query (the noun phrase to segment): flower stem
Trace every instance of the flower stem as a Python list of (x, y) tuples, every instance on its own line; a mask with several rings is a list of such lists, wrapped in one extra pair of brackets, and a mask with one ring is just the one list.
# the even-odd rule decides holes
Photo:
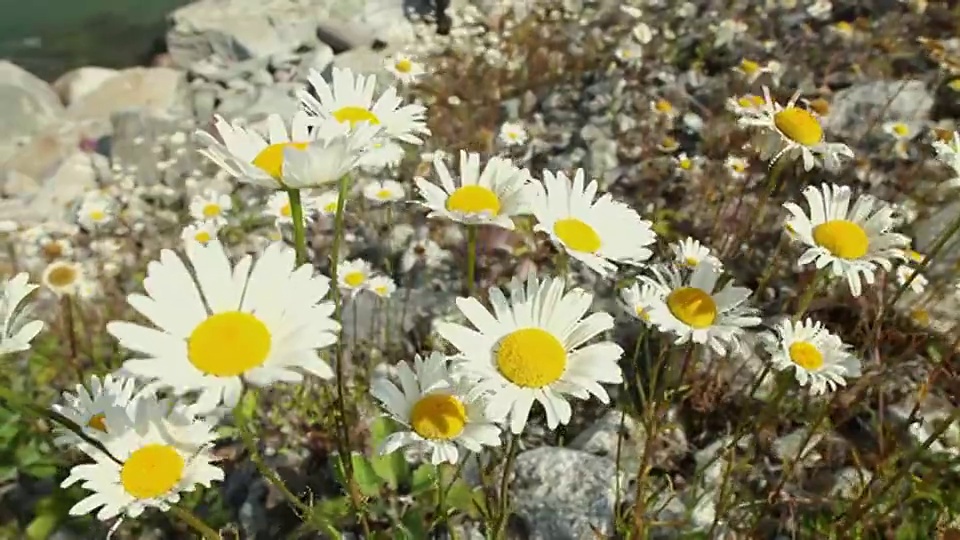
[(220, 540), (221, 536), (218, 532), (208, 525), (199, 517), (189, 510), (181, 506), (171, 506), (170, 512), (175, 515), (181, 520), (190, 526), (206, 540)]
[(496, 531), (496, 539), (504, 538), (509, 515), (509, 491), (508, 487), (510, 474), (518, 452), (518, 442), (520, 435), (511, 433), (507, 449), (506, 458), (503, 470), (499, 491), (499, 509), (497, 514)]
[(296, 262), (297, 266), (304, 265), (307, 261), (305, 230), (305, 226), (301, 194), (298, 189), (288, 189), (287, 193), (289, 200), (294, 236), (294, 241), (296, 253)]
[(467, 225), (467, 237), (468, 241), (467, 252), (467, 282), (466, 284), (467, 296), (472, 296), (475, 288), (476, 260), (477, 256), (476, 252), (477, 246), (477, 232), (476, 225)]
[(796, 313), (792, 318), (793, 322), (797, 322), (802, 318), (809, 308), (822, 280), (821, 278), (826, 275), (823, 271), (817, 270), (811, 281), (807, 286), (803, 294), (799, 300)]
[(950, 240), (960, 229), (960, 213), (954, 220), (938, 237), (936, 241), (924, 259), (898, 289), (896, 293), (891, 298), (884, 306), (884, 311), (888, 310), (898, 301), (920, 273), (924, 271), (933, 261)]

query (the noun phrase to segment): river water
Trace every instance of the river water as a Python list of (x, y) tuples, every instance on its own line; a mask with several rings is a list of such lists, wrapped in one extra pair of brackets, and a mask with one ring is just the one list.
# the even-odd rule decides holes
[(64, 72), (75, 67), (90, 65), (109, 67), (125, 67), (146, 62), (165, 32), (167, 13), (190, 0), (0, 0), (0, 58), (8, 59), (45, 79), (52, 80)]

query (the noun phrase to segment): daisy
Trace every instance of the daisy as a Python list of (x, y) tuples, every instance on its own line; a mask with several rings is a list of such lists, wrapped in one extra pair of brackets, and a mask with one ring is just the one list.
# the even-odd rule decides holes
[(435, 156), (433, 164), (440, 181), (439, 186), (419, 177), (415, 179), (423, 200), (419, 203), (430, 210), (428, 217), (442, 217), (468, 225), (489, 224), (512, 230), (515, 225), (510, 217), (526, 212), (526, 194), (524, 187), (528, 184), (529, 176), (526, 170), (515, 167), (509, 160), (498, 157), (491, 157), (481, 171), (479, 154), (460, 151), (460, 176), (456, 179), (451, 175), (446, 165), (439, 156)]
[(370, 263), (361, 259), (354, 259), (339, 263), (337, 272), (338, 280), (338, 284), (341, 289), (351, 292), (360, 290), (366, 288), (373, 272)]
[(767, 65), (762, 65), (755, 61), (745, 58), (733, 69), (741, 74), (748, 84), (752, 84), (765, 73), (776, 74), (779, 70), (780, 64), (771, 60)]
[(690, 174), (699, 171), (702, 160), (701, 156), (695, 156), (691, 157), (684, 153), (680, 153), (679, 155), (672, 157), (673, 160), (676, 165), (678, 170), (685, 174)]
[(443, 261), (449, 257), (449, 252), (443, 249), (435, 242), (429, 238), (415, 239), (407, 248), (401, 256), (400, 266), (400, 270), (405, 273), (410, 271), (414, 266), (421, 265), (426, 268), (432, 268), (437, 266)]
[[(292, 217), (292, 209), (289, 199), (289, 195), (283, 191), (276, 191), (268, 199), (263, 214), (266, 216), (274, 218), (277, 225), (284, 224), (290, 224), (293, 222)], [(304, 221), (311, 221), (310, 215), (315, 211), (313, 199), (307, 198), (302, 198), (301, 203)]]
[(65, 488), (80, 483), (81, 487), (93, 493), (72, 507), (68, 514), (76, 516), (89, 513), (98, 508), (97, 518), (104, 521), (119, 515), (136, 518), (148, 508), (156, 508), (165, 511), (180, 500), (181, 493), (194, 491), (198, 484), (209, 488), (213, 481), (221, 481), (224, 477), (223, 471), (213, 464), (216, 459), (211, 448), (217, 436), (212, 425), (194, 417), (182, 407), (173, 407), (167, 402), (157, 402), (155, 398), (144, 397), (126, 414), (112, 414), (107, 420), (111, 436), (103, 440), (104, 446), (120, 463), (98, 450), (85, 445), (79, 446), (94, 462), (74, 466), (61, 486)]
[(502, 124), (499, 131), (499, 140), (507, 146), (520, 146), (526, 143), (528, 139), (528, 135), (523, 123), (518, 121), (514, 122), (509, 122), (509, 121)]
[(636, 24), (631, 31), (631, 35), (639, 44), (644, 45), (649, 43), (653, 40), (654, 33), (653, 29), (648, 25), (641, 21)]
[(783, 107), (771, 98), (769, 88), (765, 86), (763, 90), (766, 102), (762, 111), (756, 115), (745, 115), (740, 117), (738, 121), (741, 125), (764, 128), (761, 144), (761, 159), (768, 160), (773, 163), (785, 155), (791, 159), (802, 158), (804, 169), (809, 171), (816, 165), (821, 164), (828, 170), (834, 170), (840, 166), (840, 156), (852, 158), (854, 153), (846, 144), (826, 142), (820, 121), (813, 113), (795, 105), (799, 97), (799, 91)]
[(747, 288), (734, 286), (730, 281), (718, 289), (717, 282), (722, 272), (719, 268), (711, 264), (700, 264), (691, 271), (682, 273), (676, 268), (659, 269), (651, 267), (654, 277), (642, 276), (642, 281), (659, 289), (660, 299), (648, 308), (650, 321), (662, 331), (677, 335), (676, 344), (691, 342), (705, 344), (722, 356), (731, 347), (736, 348), (744, 328), (758, 325), (761, 321), (755, 309), (744, 305), (751, 293)]
[(637, 212), (625, 204), (613, 200), (611, 194), (605, 194), (594, 200), (600, 185), (594, 180), (585, 186), (585, 175), (583, 169), (578, 169), (572, 182), (561, 171), (555, 174), (544, 170), (544, 184), (536, 182), (532, 184), (531, 206), (538, 223), (533, 230), (548, 233), (552, 242), (599, 274), (605, 276), (616, 270), (616, 263), (636, 265), (648, 259), (652, 253), (647, 247), (656, 241), (650, 222), (642, 219)]
[(614, 54), (618, 60), (629, 66), (637, 67), (641, 65), (643, 61), (643, 46), (635, 41), (633, 40), (627, 40), (623, 42), (615, 49)]
[(620, 297), (622, 305), (625, 311), (635, 318), (645, 324), (650, 324), (650, 319), (649, 310), (652, 305), (658, 302), (662, 301), (662, 289), (649, 283), (641, 282), (635, 282), (634, 284), (621, 290)]
[(69, 257), (73, 256), (73, 248), (69, 240), (62, 238), (55, 238), (48, 235), (44, 235), (38, 239), (31, 247), (29, 251), (33, 255), (41, 255), (48, 260), (52, 260)]
[(403, 146), (393, 141), (381, 138), (373, 141), (367, 150), (364, 151), (360, 157), (357, 166), (361, 169), (367, 172), (376, 173), (388, 168), (394, 168), (400, 165), (400, 164), (406, 156), (406, 152)]
[[(915, 271), (914, 268), (906, 264), (900, 264), (895, 270), (896, 279), (898, 284), (902, 286), (908, 281)], [(923, 293), (929, 283), (928, 279), (918, 272), (916, 277), (910, 282), (910, 288), (914, 293), (919, 294)]]
[(793, 322), (788, 319), (782, 321), (775, 327), (775, 333), (764, 333), (762, 340), (776, 369), (783, 370), (792, 368), (800, 386), (809, 386), (812, 395), (820, 395), (846, 385), (846, 378), (857, 377), (862, 373), (859, 360), (849, 351), (850, 347), (820, 323), (808, 318), (799, 322)]
[(27, 320), (30, 310), (28, 305), (22, 305), (27, 296), (39, 287), (28, 282), (28, 274), (24, 272), (0, 283), (0, 356), (7, 354), (28, 350), (31, 342), (43, 328), (44, 322), (36, 320)]
[(734, 179), (741, 179), (745, 177), (749, 167), (749, 161), (742, 157), (730, 155), (725, 160), (724, 165)]
[(394, 281), (389, 277), (381, 275), (378, 275), (371, 278), (367, 281), (366, 288), (381, 298), (388, 298), (395, 292), (397, 287)]
[(402, 184), (393, 180), (385, 180), (381, 181), (373, 181), (364, 186), (363, 193), (366, 199), (376, 204), (380, 204), (396, 202), (402, 200), (405, 196), (405, 191)]
[(138, 354), (123, 364), (124, 371), (180, 395), (189, 392), (200, 392), (195, 408), (199, 412), (209, 411), (221, 404), (231, 408), (239, 400), (244, 382), (258, 386), (267, 386), (275, 382), (300, 382), (303, 372), (327, 379), (333, 376), (332, 370), (318, 355), (317, 350), (335, 343), (339, 324), (330, 318), (335, 306), (324, 299), (329, 289), (327, 277), (313, 274), (311, 265), (295, 267), (293, 250), (278, 242), (269, 244), (254, 264), (248, 255), (232, 267), (222, 244), (215, 240), (186, 252), (191, 269), (171, 250), (162, 250), (159, 260), (148, 264), (144, 287), (147, 295), (129, 295), (128, 303), (156, 327), (148, 327), (124, 321), (109, 322), (106, 329), (124, 347)]
[(384, 60), (384, 64), (387, 70), (391, 73), (402, 83), (407, 84), (415, 81), (426, 72), (421, 63), (414, 61), (410, 55), (403, 53), (398, 53)]
[(690, 268), (694, 268), (703, 262), (711, 264), (718, 268), (722, 268), (722, 264), (718, 258), (714, 256), (709, 248), (701, 244), (698, 240), (689, 237), (683, 240), (673, 243), (669, 246), (676, 262), (681, 265)]
[(194, 196), (189, 206), (190, 216), (197, 221), (211, 220), (222, 226), (226, 222), (226, 215), (232, 208), (232, 201), (229, 195), (219, 193), (213, 190), (205, 190), (204, 192)]
[[(317, 209), (320, 214), (331, 216), (335, 215), (339, 198), (339, 193), (335, 190), (327, 191), (315, 196), (311, 197), (311, 206)], [(348, 201), (344, 200), (344, 207), (346, 207)]]
[(220, 224), (215, 220), (205, 220), (185, 226), (181, 233), (181, 240), (188, 246), (197, 243), (204, 246), (210, 242), (217, 239), (220, 228)]
[(665, 153), (672, 153), (680, 148), (680, 144), (678, 140), (671, 136), (668, 135), (661, 138), (657, 145), (658, 150)]
[(482, 401), (477, 398), (470, 399), (465, 388), (455, 382), (448, 370), (446, 357), (438, 352), (434, 352), (425, 360), (416, 355), (412, 368), (406, 360), (397, 365), (397, 375), (401, 383), (399, 387), (385, 377), (378, 377), (371, 383), (371, 394), (381, 402), (389, 415), (407, 429), (388, 435), (378, 452), (382, 455), (393, 452), (405, 446), (413, 446), (431, 453), (430, 462), (435, 465), (445, 462), (453, 464), (458, 462), (460, 449), (477, 453), (482, 451), (484, 446), (500, 446), (500, 428), (486, 418)]
[(952, 139), (944, 140), (936, 140), (932, 144), (935, 150), (937, 159), (944, 163), (953, 170), (953, 177), (942, 184), (945, 187), (956, 187), (960, 186), (960, 132), (953, 132)]
[(588, 399), (591, 394), (606, 404), (610, 398), (601, 383), (618, 384), (623, 379), (617, 362), (624, 352), (617, 344), (607, 341), (585, 345), (589, 340), (613, 328), (613, 318), (607, 313), (597, 312), (585, 317), (593, 301), (593, 295), (579, 288), (564, 292), (564, 279), (541, 279), (531, 276), (525, 284), (515, 277), (508, 290), (488, 289), (492, 313), (475, 298), (457, 298), (457, 307), (476, 330), (451, 322), (439, 322), (436, 327), (439, 335), (459, 350), (455, 359), (459, 372), (475, 383), (470, 395), (488, 395), (487, 416), (493, 421), (506, 422), (508, 418), (513, 433), (523, 432), (533, 401), (539, 402), (545, 411), (549, 430), (568, 423), (571, 417), (571, 407), (565, 396)]
[(381, 126), (384, 137), (413, 144), (422, 144), (422, 136), (431, 134), (425, 123), (426, 110), (423, 106), (414, 104), (403, 105), (395, 87), (389, 87), (374, 102), (374, 95), (377, 80), (375, 75), (364, 76), (355, 74), (349, 69), (332, 68), (332, 84), (327, 82), (318, 71), (312, 69), (307, 79), (317, 97), (306, 91), (299, 91), (298, 96), (304, 109), (322, 121), (330, 119), (354, 129), (359, 123)]
[(679, 114), (671, 102), (665, 99), (661, 98), (650, 103), (650, 108), (652, 113), (671, 119)]
[(747, 94), (737, 97), (736, 96), (728, 98), (725, 105), (726, 109), (738, 116), (748, 116), (757, 117), (762, 116), (766, 102), (762, 96), (751, 94)]
[(70, 295), (76, 294), (80, 283), (84, 280), (84, 271), (80, 264), (66, 261), (55, 261), (46, 266), (43, 272), (41, 280), (42, 284), (59, 296)]
[(85, 199), (78, 210), (77, 217), (78, 222), (87, 230), (93, 230), (109, 223), (112, 219), (112, 205), (109, 199), (97, 196)]
[[(69, 419), (82, 428), (85, 434), (95, 439), (101, 440), (107, 435), (111, 435), (105, 422), (108, 411), (116, 409), (122, 412), (131, 403), (136, 389), (136, 380), (129, 378), (118, 378), (108, 374), (101, 379), (95, 375), (90, 377), (89, 388), (77, 383), (74, 393), (62, 392), (62, 403), (52, 405), (53, 410)], [(57, 427), (57, 437), (54, 442), (62, 446), (69, 446), (86, 444), (81, 438), (71, 431)]]
[(879, 202), (870, 195), (861, 195), (851, 209), (850, 205), (851, 191), (849, 187), (823, 183), (819, 188), (812, 186), (807, 187), (803, 193), (810, 209), (809, 218), (796, 203), (791, 202), (783, 204), (792, 216), (787, 222), (796, 237), (809, 247), (797, 260), (801, 266), (814, 263), (818, 269), (830, 266), (833, 276), (846, 276), (852, 295), (859, 298), (862, 289), (860, 274), (868, 284), (874, 283), (874, 273), (878, 266), (889, 272), (891, 268), (891, 259), (903, 258), (903, 249), (909, 245), (909, 239), (905, 235), (889, 232), (893, 225), (894, 207)]
[(886, 122), (882, 125), (882, 129), (887, 135), (896, 140), (911, 140), (915, 135), (915, 133), (907, 123), (896, 121), (889, 121), (891, 122)]

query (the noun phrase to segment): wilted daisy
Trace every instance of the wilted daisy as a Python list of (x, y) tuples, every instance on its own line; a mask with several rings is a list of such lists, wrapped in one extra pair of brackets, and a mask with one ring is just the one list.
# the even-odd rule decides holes
[(212, 452), (212, 446), (217, 437), (212, 425), (194, 417), (180, 406), (172, 408), (168, 402), (158, 402), (152, 397), (142, 397), (128, 414), (112, 414), (108, 420), (111, 436), (104, 439), (102, 443), (119, 464), (102, 452), (86, 445), (80, 447), (94, 462), (74, 466), (60, 487), (67, 487), (79, 483), (81, 487), (93, 493), (73, 506), (69, 511), (70, 515), (83, 515), (100, 508), (96, 518), (106, 521), (118, 515), (136, 518), (148, 508), (156, 508), (165, 511), (180, 500), (181, 493), (194, 491), (198, 484), (209, 488), (213, 481), (221, 481), (224, 476), (223, 471), (212, 463), (217, 459)]
[(671, 243), (669, 247), (674, 256), (674, 260), (679, 264), (690, 268), (694, 268), (703, 262), (711, 264), (719, 268), (723, 266), (720, 261), (711, 251), (707, 246), (702, 245), (698, 240), (688, 237), (683, 240)]
[(267, 386), (275, 382), (299, 382), (303, 372), (325, 378), (333, 377), (332, 369), (317, 355), (317, 350), (335, 343), (339, 324), (330, 317), (335, 306), (324, 299), (329, 291), (328, 278), (314, 274), (310, 264), (296, 268), (294, 251), (278, 242), (268, 245), (255, 263), (246, 255), (232, 268), (223, 246), (215, 240), (186, 252), (192, 272), (173, 251), (162, 250), (159, 261), (149, 263), (144, 284), (147, 296), (134, 294), (127, 297), (131, 307), (153, 323), (156, 328), (120, 321), (108, 322), (107, 331), (138, 356), (123, 363), (124, 371), (181, 395), (188, 392), (198, 391), (197, 412), (209, 411), (221, 404), (231, 408), (239, 400), (244, 382), (258, 386)]
[(433, 164), (440, 182), (440, 186), (418, 177), (416, 183), (423, 198), (419, 203), (430, 210), (428, 217), (442, 217), (465, 224), (489, 224), (512, 230), (514, 225), (511, 217), (525, 212), (527, 208), (525, 187), (530, 179), (527, 171), (515, 167), (509, 160), (498, 157), (491, 157), (481, 171), (479, 154), (460, 151), (460, 176), (455, 179), (440, 156), (434, 156)]
[(219, 193), (213, 190), (205, 190), (204, 192), (193, 197), (189, 206), (190, 216), (197, 221), (212, 220), (221, 225), (226, 222), (226, 216), (232, 208), (232, 201), (229, 195)]
[(318, 71), (312, 69), (307, 79), (317, 97), (306, 91), (299, 91), (298, 96), (303, 107), (311, 114), (322, 120), (330, 119), (354, 129), (360, 124), (378, 125), (386, 137), (413, 144), (422, 144), (422, 136), (430, 134), (425, 121), (426, 108), (416, 104), (403, 105), (395, 87), (389, 87), (374, 101), (377, 80), (375, 75), (366, 76), (355, 74), (349, 69), (332, 68), (332, 83), (328, 83)]
[(432, 268), (438, 265), (444, 260), (449, 257), (449, 252), (443, 249), (435, 242), (429, 238), (415, 239), (407, 248), (401, 257), (400, 268), (402, 272), (409, 272), (415, 265), (420, 264), (427, 268)]
[(42, 321), (26, 319), (30, 316), (30, 307), (23, 303), (27, 296), (39, 286), (30, 283), (28, 274), (24, 272), (0, 283), (0, 356), (7, 354), (28, 350), (31, 342), (42, 329), (44, 325)]
[(420, 63), (415, 61), (410, 55), (403, 53), (398, 53), (384, 60), (384, 64), (387, 70), (391, 73), (402, 83), (409, 83), (413, 82), (425, 73), (424, 66)]
[(368, 200), (376, 204), (382, 204), (396, 202), (402, 200), (405, 196), (405, 191), (402, 184), (393, 180), (385, 180), (381, 181), (373, 181), (368, 183), (363, 190), (364, 197)]
[(514, 122), (507, 121), (502, 124), (499, 131), (499, 138), (501, 142), (507, 146), (519, 146), (524, 144), (527, 142), (528, 136), (526, 129), (523, 123), (518, 121)]
[(348, 291), (356, 291), (367, 287), (368, 281), (373, 276), (373, 271), (370, 265), (367, 261), (360, 259), (353, 259), (339, 263), (337, 272), (338, 278), (338, 284), (341, 289)]
[[(290, 204), (289, 196), (286, 192), (278, 191), (272, 194), (268, 199), (264, 211), (264, 215), (274, 218), (276, 224), (288, 224), (292, 223), (292, 208)], [(310, 221), (311, 215), (315, 211), (314, 200), (309, 198), (302, 198), (301, 203), (304, 221)]]
[(888, 271), (891, 269), (891, 259), (903, 258), (903, 249), (909, 245), (909, 240), (906, 236), (888, 231), (893, 227), (893, 207), (878, 201), (870, 195), (861, 195), (850, 208), (851, 191), (849, 187), (823, 183), (820, 187), (809, 186), (803, 192), (810, 210), (809, 218), (796, 203), (790, 202), (783, 205), (792, 214), (786, 225), (809, 248), (797, 259), (800, 265), (815, 264), (818, 269), (830, 266), (833, 276), (846, 276), (852, 295), (858, 297), (861, 293), (861, 275), (868, 284), (874, 283), (874, 272), (878, 266)]
[[(119, 411), (119, 414), (125, 414), (125, 410), (133, 398), (136, 388), (136, 380), (129, 378), (116, 377), (108, 374), (102, 378), (95, 375), (90, 377), (88, 388), (81, 384), (77, 384), (73, 393), (63, 391), (61, 403), (52, 405), (54, 411), (64, 416), (83, 428), (84, 433), (101, 441), (108, 432), (106, 417), (109, 411)], [(74, 433), (63, 428), (58, 428), (55, 442), (60, 445), (76, 445), (87, 444)]]
[(76, 294), (80, 284), (84, 279), (84, 272), (82, 266), (77, 263), (67, 261), (57, 260), (47, 265), (43, 272), (41, 280), (42, 284), (59, 296)]
[(733, 178), (738, 179), (745, 177), (749, 167), (749, 161), (741, 157), (731, 155), (726, 158), (724, 164), (727, 169)]
[(216, 220), (203, 220), (205, 221), (196, 222), (186, 226), (181, 233), (181, 239), (187, 246), (197, 242), (201, 245), (205, 245), (210, 242), (217, 239), (220, 225)]
[(588, 341), (613, 327), (613, 319), (608, 313), (596, 312), (586, 317), (594, 296), (580, 288), (564, 292), (564, 279), (541, 279), (531, 276), (525, 283), (515, 278), (508, 289), (490, 288), (489, 293), (492, 313), (475, 298), (457, 298), (457, 307), (476, 330), (455, 323), (441, 322), (437, 324), (438, 334), (459, 350), (455, 360), (461, 373), (474, 382), (471, 395), (488, 395), (487, 415), (493, 421), (509, 421), (513, 433), (520, 433), (526, 424), (533, 401), (543, 405), (549, 430), (568, 422), (571, 416), (571, 408), (565, 396), (587, 399), (592, 394), (605, 404), (610, 400), (601, 383), (616, 384), (622, 381), (621, 370), (617, 363), (623, 352), (617, 344), (607, 341), (585, 345)]
[(797, 323), (786, 319), (777, 324), (773, 333), (763, 334), (763, 341), (775, 368), (781, 370), (792, 368), (800, 386), (809, 386), (811, 394), (818, 395), (846, 385), (846, 378), (857, 377), (862, 373), (859, 360), (849, 352), (850, 347), (837, 336), (830, 332), (820, 323), (808, 318)]
[(381, 402), (390, 416), (406, 428), (387, 437), (378, 451), (382, 454), (391, 453), (403, 447), (412, 446), (430, 453), (430, 462), (435, 465), (445, 462), (458, 463), (461, 448), (471, 452), (481, 452), (484, 446), (500, 446), (500, 428), (485, 417), (484, 404), (478, 397), (468, 398), (467, 391), (463, 386), (455, 382), (448, 371), (447, 360), (442, 354), (434, 352), (425, 361), (419, 356), (415, 356), (413, 368), (405, 361), (399, 363), (397, 370), (400, 387), (384, 377), (374, 379), (371, 386), (371, 394)]
[(802, 158), (804, 169), (808, 170), (821, 163), (827, 170), (835, 170), (840, 164), (840, 156), (853, 157), (853, 151), (845, 144), (826, 142), (820, 121), (811, 111), (795, 106), (799, 96), (799, 91), (783, 106), (772, 99), (768, 88), (764, 87), (765, 104), (762, 112), (756, 115), (750, 114), (741, 116), (738, 121), (741, 125), (765, 128), (760, 142), (761, 159), (768, 160), (773, 163), (783, 156), (793, 159)]
[(38, 256), (48, 260), (71, 257), (73, 254), (73, 247), (70, 241), (66, 238), (58, 238), (50, 235), (44, 234), (34, 241), (27, 244), (25, 251), (30, 256)]
[(652, 253), (647, 247), (656, 241), (650, 222), (642, 219), (637, 212), (627, 205), (613, 200), (611, 194), (605, 194), (594, 200), (600, 186), (595, 180), (586, 185), (584, 169), (578, 169), (572, 181), (562, 172), (553, 173), (544, 170), (544, 183), (534, 182), (531, 189), (531, 206), (538, 223), (533, 230), (547, 233), (554, 244), (601, 275), (607, 275), (617, 269), (615, 263), (635, 265), (647, 260)]
[(96, 196), (85, 198), (78, 211), (77, 216), (78, 222), (86, 229), (93, 230), (110, 222), (113, 218), (111, 201), (107, 197)]
[(381, 275), (370, 277), (366, 284), (366, 288), (381, 298), (388, 298), (395, 292), (397, 287), (394, 281), (387, 276)]
[(650, 324), (650, 317), (649, 310), (652, 305), (658, 302), (662, 301), (662, 289), (649, 283), (641, 282), (638, 281), (628, 287), (623, 288), (620, 293), (621, 301), (625, 311), (635, 318), (646, 324)]
[(650, 321), (662, 331), (677, 335), (676, 343), (694, 342), (707, 345), (720, 355), (739, 345), (739, 337), (746, 327), (757, 326), (761, 321), (757, 314), (757, 310), (744, 304), (752, 293), (749, 289), (736, 286), (730, 281), (717, 290), (717, 281), (723, 271), (711, 264), (700, 264), (690, 272), (681, 272), (676, 268), (650, 268), (655, 277), (642, 276), (641, 280), (659, 289), (661, 300), (652, 304), (648, 309)]

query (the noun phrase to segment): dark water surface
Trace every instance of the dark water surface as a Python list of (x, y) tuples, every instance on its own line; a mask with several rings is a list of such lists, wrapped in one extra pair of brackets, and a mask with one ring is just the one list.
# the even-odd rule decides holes
[(125, 67), (146, 62), (167, 28), (166, 15), (177, 6), (185, 4), (190, 0), (0, 0), (0, 58), (8, 59), (45, 79), (52, 80), (67, 70), (84, 65), (94, 65), (108, 67)]

